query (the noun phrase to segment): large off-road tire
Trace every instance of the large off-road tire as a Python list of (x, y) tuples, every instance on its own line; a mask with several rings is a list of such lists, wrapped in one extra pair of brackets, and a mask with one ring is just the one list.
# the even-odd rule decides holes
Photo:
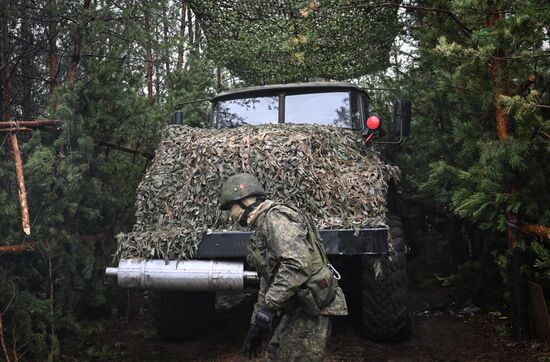
[(215, 314), (215, 306), (216, 294), (211, 292), (191, 292), (169, 291), (158, 291), (151, 293), (151, 308), (154, 324), (159, 335), (164, 339), (172, 341), (178, 341), (191, 339), (207, 327)]
[(361, 279), (362, 283), (361, 297), (362, 329), (367, 338), (380, 342), (399, 342), (408, 336), (410, 332), (410, 320), (407, 305), (407, 280), (405, 247), (402, 226), (399, 217), (390, 216), (388, 221), (390, 235), (388, 256), (378, 257), (381, 274), (380, 272), (377, 278), (375, 271), (376, 257), (363, 256), (362, 263)]

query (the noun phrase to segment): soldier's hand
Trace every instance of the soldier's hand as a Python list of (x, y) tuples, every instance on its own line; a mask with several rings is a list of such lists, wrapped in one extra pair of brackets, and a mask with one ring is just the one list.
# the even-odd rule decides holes
[(255, 358), (260, 355), (261, 351), (261, 343), (262, 331), (255, 323), (251, 324), (244, 342), (243, 351), (243, 356), (247, 357), (250, 359)]
[(263, 331), (271, 331), (272, 329), (272, 324), (274, 315), (275, 317), (275, 312), (269, 309), (266, 305), (263, 305), (256, 311), (255, 316), (255, 324)]

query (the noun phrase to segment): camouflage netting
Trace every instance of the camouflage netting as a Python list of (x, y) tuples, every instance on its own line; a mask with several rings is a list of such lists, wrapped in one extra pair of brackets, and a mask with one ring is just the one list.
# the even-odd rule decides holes
[(274, 125), (215, 130), (191, 128), (186, 126), (170, 126), (165, 130), (157, 152), (137, 191), (136, 214), (137, 221), (131, 233), (118, 235), (118, 257), (127, 257), (177, 259), (192, 257), (203, 234), (209, 230), (243, 230), (228, 219), (228, 213), (219, 211), (219, 197), (223, 181), (234, 173), (247, 172), (255, 174), (272, 200), (286, 202), (305, 209), (315, 217), (320, 228), (354, 228), (384, 224), (386, 208), (386, 193), (390, 179), (399, 177), (399, 168), (383, 162), (376, 152), (365, 149), (359, 137), (352, 132), (328, 126), (310, 125)]

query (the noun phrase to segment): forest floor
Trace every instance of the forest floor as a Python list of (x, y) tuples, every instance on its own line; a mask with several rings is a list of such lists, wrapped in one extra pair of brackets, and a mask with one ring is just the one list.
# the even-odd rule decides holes
[[(399, 343), (376, 343), (362, 338), (356, 327), (357, 322), (348, 318), (337, 319), (333, 325), (332, 335), (327, 346), (325, 361), (550, 361), (550, 347), (537, 342), (515, 344), (507, 336), (507, 317), (499, 312), (480, 310), (470, 302), (461, 300), (452, 287), (440, 287), (435, 282), (431, 285), (411, 286), (409, 292), (409, 309), (412, 322), (412, 332), (409, 338)], [(133, 318), (112, 321), (104, 333), (91, 340), (85, 348), (63, 356), (62, 360), (71, 361), (244, 361), (240, 354), (242, 342), (247, 331), (254, 294), (225, 294), (218, 297), (216, 317), (206, 331), (197, 335), (196, 340), (177, 343), (163, 341), (156, 333), (148, 312), (137, 313)]]

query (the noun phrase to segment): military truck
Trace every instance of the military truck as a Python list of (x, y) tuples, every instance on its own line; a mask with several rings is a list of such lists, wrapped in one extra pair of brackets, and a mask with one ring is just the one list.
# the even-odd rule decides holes
[[(108, 267), (105, 274), (117, 277), (119, 287), (151, 289), (153, 318), (159, 334), (166, 339), (177, 340), (192, 338), (200, 326), (207, 326), (215, 311), (216, 292), (243, 289), (257, 282), (257, 275), (245, 261), (250, 232), (234, 231), (210, 231), (204, 234), (193, 259), (180, 261), (121, 259), (117, 267)], [(364, 334), (370, 339), (389, 342), (402, 340), (409, 334), (410, 326), (407, 305), (407, 279), (404, 234), (400, 220), (395, 214), (396, 190), (394, 183), (388, 188), (387, 203), (387, 224), (355, 229), (339, 229), (319, 230), (331, 263), (341, 275), (340, 284), (344, 291), (353, 320), (359, 320)], [(410, 101), (399, 100), (394, 103), (393, 137), (388, 137), (389, 129), (385, 129), (379, 117), (370, 113), (368, 94), (362, 89), (349, 83), (329, 82), (317, 82), (244, 88), (221, 93), (212, 98), (211, 128), (225, 128), (273, 123), (320, 124), (351, 129), (365, 141), (365, 147), (386, 138), (401, 139), (408, 134), (410, 127)], [(181, 123), (185, 112), (177, 111), (174, 116), (174, 123)]]

